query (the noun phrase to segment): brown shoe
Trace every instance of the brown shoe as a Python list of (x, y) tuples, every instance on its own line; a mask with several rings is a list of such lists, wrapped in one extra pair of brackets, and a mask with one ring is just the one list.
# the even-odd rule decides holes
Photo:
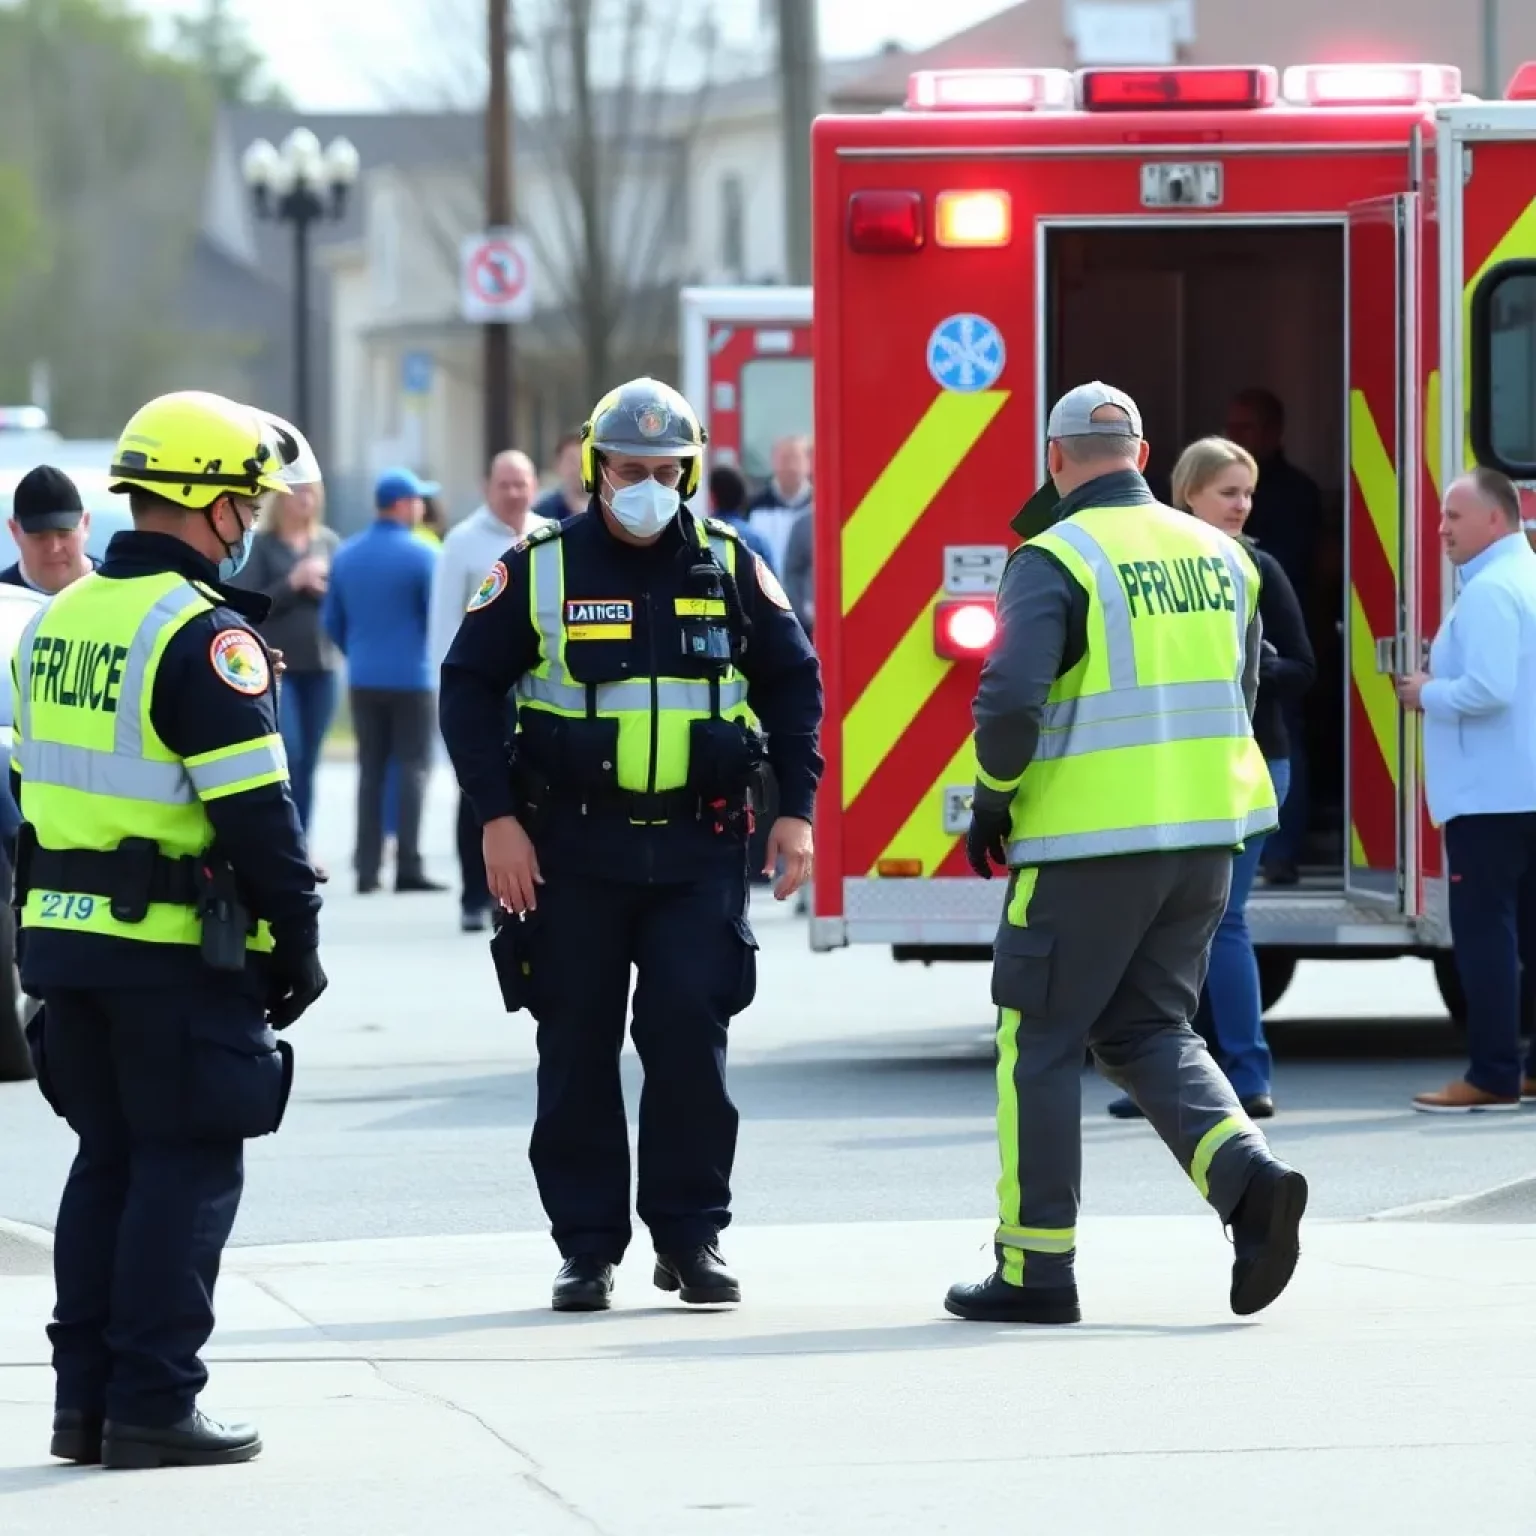
[(1454, 1080), (1442, 1089), (1418, 1094), (1412, 1102), (1412, 1107), (1420, 1112), (1445, 1114), (1519, 1110), (1521, 1102), (1520, 1097), (1504, 1097), (1493, 1095), (1463, 1080)]
[(1536, 1102), (1536, 1077), (1527, 1077), (1522, 1081), (1521, 1094), (1522, 1102), (1528, 1103)]

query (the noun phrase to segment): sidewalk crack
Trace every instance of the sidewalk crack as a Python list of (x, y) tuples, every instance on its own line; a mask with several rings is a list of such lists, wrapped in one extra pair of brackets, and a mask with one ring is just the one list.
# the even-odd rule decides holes
[(567, 1498), (546, 1479), (543, 1468), (531, 1455), (508, 1438), (478, 1412), (451, 1398), (421, 1386), (393, 1378), (378, 1361), (368, 1358), (367, 1363), (382, 1383), (391, 1388), (434, 1404), (471, 1420), (524, 1464), (524, 1469), (517, 1474), (524, 1484), (557, 1506), (570, 1518), (579, 1522), (596, 1536), (611, 1536), (593, 1518)]

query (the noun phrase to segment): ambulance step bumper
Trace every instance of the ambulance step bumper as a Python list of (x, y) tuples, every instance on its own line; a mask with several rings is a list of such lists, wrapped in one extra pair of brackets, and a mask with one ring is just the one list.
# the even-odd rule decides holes
[[(843, 915), (816, 915), (810, 922), (810, 947), (818, 953), (854, 944), (935, 947), (991, 946), (1000, 920), (1008, 882), (1001, 878), (986, 882), (971, 877), (911, 879), (848, 878), (843, 881)], [(1267, 891), (1262, 888), (1254, 891), (1248, 907), (1248, 922), (1256, 945), (1308, 950), (1363, 949), (1383, 954), (1424, 952), (1426, 939), (1394, 910), (1346, 898), (1341, 891)]]

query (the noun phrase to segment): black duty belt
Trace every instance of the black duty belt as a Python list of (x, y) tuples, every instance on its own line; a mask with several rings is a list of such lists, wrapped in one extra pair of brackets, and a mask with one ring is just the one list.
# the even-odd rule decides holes
[(556, 792), (551, 798), (554, 806), (565, 807), (575, 804), (587, 811), (617, 812), (638, 823), (658, 823), (676, 820), (697, 818), (701, 807), (700, 795), (695, 791), (684, 788), (652, 793), (605, 790), (589, 794), (567, 791)]
[(131, 909), (150, 904), (171, 904), (190, 907), (199, 906), (198, 861), (192, 857), (168, 858), (151, 844), (144, 848), (123, 846), (111, 851), (75, 850), (52, 850), (35, 845), (27, 858), (26, 881), (29, 888), (104, 897)]

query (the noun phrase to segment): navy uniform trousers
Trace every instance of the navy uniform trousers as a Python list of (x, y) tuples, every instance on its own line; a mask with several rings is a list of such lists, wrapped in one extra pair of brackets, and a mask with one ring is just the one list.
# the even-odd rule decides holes
[(57, 1304), (49, 1332), (56, 1378), (56, 1406), (139, 1426), (167, 1427), (187, 1418), (208, 1377), (199, 1355), (214, 1327), (213, 1296), (223, 1249), (232, 1230), (243, 1187), (243, 1141), (278, 1128), (292, 1080), (292, 1052), (272, 1035), (257, 999), (228, 985), (193, 988), (50, 989), (29, 1034), (41, 1089), (80, 1140), (57, 1217), (54, 1252)]
[(730, 1220), (730, 1182), (739, 1117), (725, 1087), (729, 1019), (750, 1005), (756, 990), (756, 943), (747, 920), (745, 873), (734, 876), (677, 884), (644, 884), (550, 874), (539, 889), (530, 942), (536, 957), (530, 1009), (537, 1020), (537, 1113), (529, 1153), (541, 1199), (561, 1255), (589, 1254), (617, 1264), (630, 1241), (630, 1149), (620, 1072), (632, 971), (635, 975), (632, 1036), (645, 1078), (639, 1106), (637, 1212), (659, 1252), (676, 1252), (712, 1242)]

